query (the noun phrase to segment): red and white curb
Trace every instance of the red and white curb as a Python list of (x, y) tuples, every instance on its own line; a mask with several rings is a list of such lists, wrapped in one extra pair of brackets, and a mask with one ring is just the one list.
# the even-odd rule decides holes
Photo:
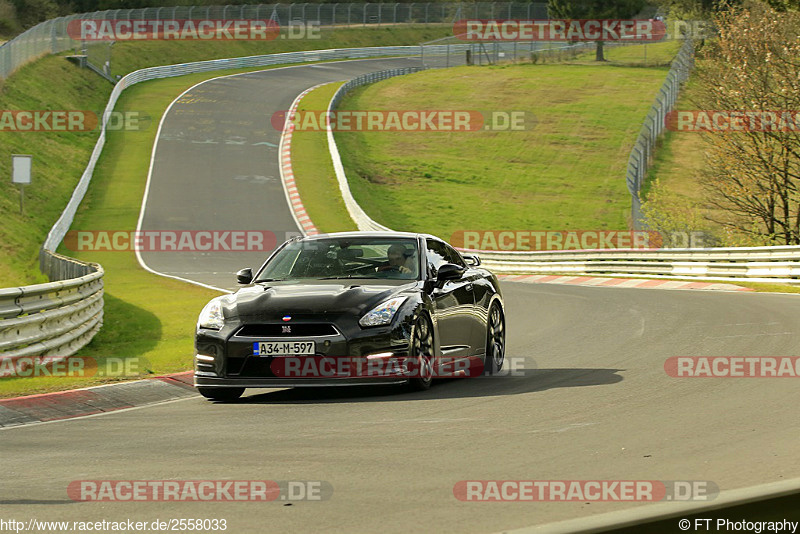
[(292, 120), (300, 102), (305, 95), (324, 84), (320, 84), (302, 91), (293, 102), (287, 113), (279, 146), (280, 172), (285, 194), (293, 216), (298, 226), (305, 235), (317, 235), (319, 232), (307, 213), (302, 202), (296, 185), (292, 167), (291, 152), (291, 143), (295, 126)]
[(197, 396), (198, 392), (193, 386), (193, 371), (184, 372), (128, 382), (122, 382), (66, 391), (25, 396), (0, 400), (0, 428), (6, 428), (74, 418), (111, 412), (184, 398)]
[(699, 282), (653, 279), (634, 279), (573, 276), (545, 275), (498, 275), (498, 279), (513, 282), (559, 284), (583, 286), (606, 287), (637, 288), (681, 290), (739, 291), (754, 291), (750, 288), (725, 283)]

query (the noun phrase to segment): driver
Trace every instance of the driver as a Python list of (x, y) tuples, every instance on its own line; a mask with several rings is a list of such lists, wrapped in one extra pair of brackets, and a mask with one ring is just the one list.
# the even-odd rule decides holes
[(383, 270), (389, 270), (393, 268), (402, 273), (410, 273), (412, 272), (410, 268), (405, 265), (408, 259), (405, 246), (401, 244), (393, 244), (388, 248), (387, 255), (388, 264)]

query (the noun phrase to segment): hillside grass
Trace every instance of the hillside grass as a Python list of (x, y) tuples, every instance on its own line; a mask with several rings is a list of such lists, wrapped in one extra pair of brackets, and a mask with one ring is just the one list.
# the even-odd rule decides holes
[(342, 102), (342, 110), (434, 110), (525, 111), (530, 118), (522, 131), (416, 132), (363, 131), (335, 133), (354, 197), (373, 219), (393, 229), (429, 232), (448, 238), (458, 230), (616, 230), (627, 229), (631, 203), (624, 179), (627, 159), (637, 134), (656, 93), (666, 76), (667, 68), (634, 68), (611, 65), (556, 64), (487, 66), (427, 71), (384, 81), (354, 91)]

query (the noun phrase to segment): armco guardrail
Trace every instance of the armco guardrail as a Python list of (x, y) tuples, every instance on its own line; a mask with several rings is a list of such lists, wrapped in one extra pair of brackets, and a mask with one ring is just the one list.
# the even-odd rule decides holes
[(55, 272), (88, 271), (83, 275), (76, 278), (29, 286), (0, 289), (0, 377), (15, 374), (11, 367), (16, 367), (20, 358), (25, 358), (28, 363), (43, 357), (51, 361), (66, 358), (88, 343), (102, 326), (103, 312), (103, 268), (96, 264), (87, 264), (55, 254), (43, 252), (47, 259), (42, 261)]
[(800, 283), (800, 246), (776, 246), (770, 247), (683, 249), (634, 250), (599, 250), (541, 251), (472, 251), (478, 254), (489, 269), (506, 274), (539, 274), (550, 273), (582, 275), (614, 275), (676, 278), (721, 279), (741, 281)]
[(6, 78), (21, 66), (43, 55), (62, 52), (73, 49), (78, 53), (82, 43), (69, 38), (67, 24), (76, 19), (132, 20), (198, 19), (216, 19), (220, 20), (241, 19), (255, 20), (272, 19), (280, 25), (305, 24), (359, 26), (408, 23), (451, 23), (461, 18), (546, 18), (547, 3), (481, 2), (466, 4), (455, 2), (429, 2), (425, 3), (299, 3), (239, 5), (150, 7), (138, 9), (119, 9), (72, 15), (49, 20), (36, 25), (0, 47), (0, 79)]
[(657, 140), (664, 128), (666, 114), (673, 109), (678, 97), (681, 85), (688, 78), (694, 63), (694, 41), (687, 37), (672, 63), (666, 79), (659, 91), (655, 100), (644, 122), (630, 155), (626, 172), (626, 180), (628, 189), (632, 196), (632, 206), (631, 213), (633, 229), (637, 230), (642, 229), (643, 225), (639, 194), (653, 156)]

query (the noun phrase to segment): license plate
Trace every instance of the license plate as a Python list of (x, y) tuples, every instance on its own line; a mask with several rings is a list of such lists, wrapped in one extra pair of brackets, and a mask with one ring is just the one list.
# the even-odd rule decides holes
[(315, 355), (315, 342), (311, 341), (292, 341), (271, 342), (253, 342), (253, 356), (283, 356), (306, 355)]

